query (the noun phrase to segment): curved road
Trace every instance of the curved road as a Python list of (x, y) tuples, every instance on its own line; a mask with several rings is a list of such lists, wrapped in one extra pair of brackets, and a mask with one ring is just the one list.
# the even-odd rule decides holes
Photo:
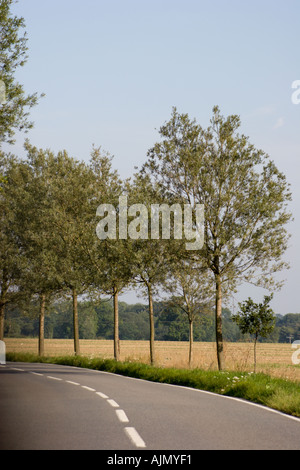
[(118, 450), (231, 450), (243, 449), (300, 450), (300, 419), (295, 418), (243, 401), (183, 387), (173, 386), (124, 377), (108, 373), (79, 368), (46, 364), (8, 363), (0, 367), (0, 450), (63, 450), (83, 449)]

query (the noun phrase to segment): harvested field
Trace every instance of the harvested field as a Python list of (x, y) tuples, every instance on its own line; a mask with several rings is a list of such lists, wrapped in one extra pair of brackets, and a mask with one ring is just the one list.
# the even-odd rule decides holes
[[(257, 343), (257, 372), (263, 372), (272, 376), (295, 380), (300, 382), (300, 365), (292, 364), (292, 355), (295, 351), (291, 344), (277, 343)], [(188, 368), (188, 342), (171, 342), (155, 341), (156, 360), (158, 366), (167, 367)], [(225, 351), (226, 369), (238, 371), (253, 371), (253, 343), (225, 343)], [(194, 342), (194, 348), (193, 367), (208, 370), (216, 370), (217, 366), (215, 342)], [(149, 343), (145, 341), (120, 341), (120, 360), (149, 363)], [(82, 356), (109, 358), (113, 358), (113, 341), (105, 340), (82, 340), (80, 342), (80, 352)], [(45, 356), (61, 356), (74, 354), (74, 345), (73, 340), (57, 339), (45, 339)], [(30, 338), (5, 338), (6, 352), (21, 352), (38, 353), (38, 340)]]

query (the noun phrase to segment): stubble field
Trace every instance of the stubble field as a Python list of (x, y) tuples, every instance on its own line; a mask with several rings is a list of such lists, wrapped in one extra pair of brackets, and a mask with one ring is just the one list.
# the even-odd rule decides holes
[[(291, 344), (275, 343), (257, 343), (257, 372), (263, 372), (271, 376), (300, 382), (300, 366), (292, 363), (292, 354), (297, 352)], [(165, 367), (188, 368), (188, 342), (171, 342), (155, 341), (156, 361), (157, 366)], [(234, 371), (253, 371), (253, 343), (225, 343), (225, 353), (226, 369)], [(195, 342), (193, 349), (193, 360), (192, 367), (207, 370), (217, 370), (216, 343), (204, 342)], [(136, 362), (149, 363), (149, 341), (120, 341), (120, 360)], [(113, 341), (105, 340), (82, 340), (80, 342), (80, 352), (82, 356), (106, 358), (113, 358)], [(38, 340), (30, 338), (5, 338), (6, 352), (27, 353), (38, 354)], [(61, 356), (74, 354), (74, 345), (73, 340), (57, 339), (45, 339), (45, 356)], [(298, 356), (300, 360), (300, 351)]]

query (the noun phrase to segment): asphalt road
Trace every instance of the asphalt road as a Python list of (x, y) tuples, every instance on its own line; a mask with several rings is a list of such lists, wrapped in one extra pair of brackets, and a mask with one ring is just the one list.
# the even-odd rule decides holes
[(247, 402), (187, 388), (149, 382), (91, 370), (47, 364), (8, 363), (0, 367), (0, 450), (136, 450), (261, 450), (300, 450), (300, 420)]

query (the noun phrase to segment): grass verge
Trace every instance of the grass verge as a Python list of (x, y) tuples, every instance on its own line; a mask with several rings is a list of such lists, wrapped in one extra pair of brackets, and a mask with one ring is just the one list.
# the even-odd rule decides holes
[(262, 373), (257, 373), (226, 371), (208, 371), (200, 369), (182, 369), (158, 367), (152, 366), (138, 362), (121, 362), (110, 359), (92, 358), (81, 356), (41, 357), (33, 354), (23, 353), (7, 353), (6, 357), (7, 361), (18, 362), (39, 362), (73, 366), (94, 369), (151, 381), (185, 386), (243, 399), (256, 403), (261, 404), (293, 416), (300, 417), (300, 384), (295, 382), (272, 377)]

